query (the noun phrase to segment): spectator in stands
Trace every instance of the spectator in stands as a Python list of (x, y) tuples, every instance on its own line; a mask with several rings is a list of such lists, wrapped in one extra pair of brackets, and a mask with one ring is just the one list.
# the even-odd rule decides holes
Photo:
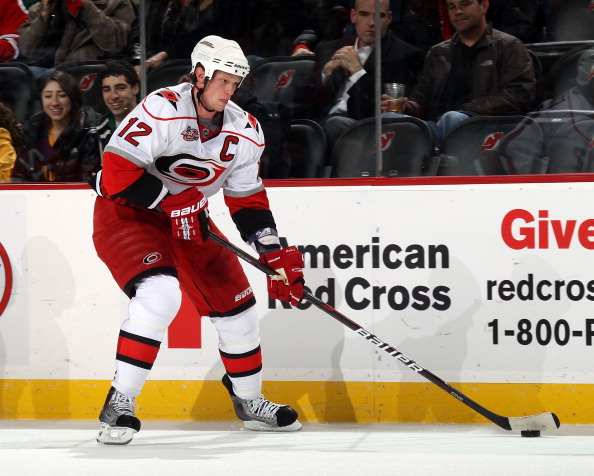
[(11, 175), (17, 156), (17, 151), (20, 147), (22, 135), (22, 131), (12, 110), (6, 105), (0, 102), (0, 183), (5, 183), (10, 182)]
[[(432, 47), (425, 60), (423, 70), (405, 105), (405, 113), (426, 120), (432, 129), (436, 146), (440, 145), (447, 132), (458, 123), (474, 115), (502, 115), (529, 111), (534, 104), (536, 89), (535, 73), (529, 52), (519, 39), (489, 27), (486, 20), (486, 14), (489, 7), (489, 0), (447, 0), (448, 14), (456, 32), (451, 40), (446, 41)], [(383, 96), (382, 109), (386, 109), (388, 96)]]
[(99, 114), (90, 108), (82, 106), (82, 94), (74, 78), (68, 73), (57, 70), (48, 74), (42, 81), (41, 98), (42, 111), (32, 116), (23, 126), (24, 133), (22, 150), (13, 170), (13, 182), (51, 182), (55, 181), (66, 182), (88, 181), (100, 168), (100, 151), (97, 133), (95, 128), (100, 118)]
[(314, 97), (308, 109), (298, 113), (320, 122), (326, 132), (329, 153), (340, 134), (349, 126), (359, 120), (373, 116), (375, 112), (375, 28), (380, 28), (381, 39), (381, 82), (396, 82), (405, 84), (409, 90), (422, 66), (424, 54), (421, 50), (396, 37), (388, 28), (392, 18), (388, 0), (381, 0), (380, 24), (375, 26), (375, 0), (356, 0), (355, 6), (350, 13), (351, 20), (355, 27), (356, 35), (336, 40), (321, 43), (316, 49), (316, 64), (312, 77), (315, 87)]
[[(156, 43), (157, 52), (153, 54), (155, 46), (149, 47), (149, 58), (147, 62), (147, 70), (153, 69), (167, 60), (189, 58), (192, 48), (202, 37), (213, 34), (238, 41), (252, 66), (258, 58), (273, 56), (289, 56), (291, 49), (291, 42), (305, 24), (306, 12), (304, 0), (293, 0), (289, 2), (280, 0), (256, 0), (248, 2), (239, 2), (235, 0), (194, 0), (199, 14), (191, 26), (184, 17), (180, 27), (181, 34), (173, 34), (170, 30), (163, 30), (167, 25), (162, 20), (168, 16), (157, 12), (148, 16), (152, 18), (158, 18), (157, 23), (153, 22), (149, 36), (149, 42)], [(161, 2), (161, 11), (168, 3)]]
[[(391, 28), (398, 37), (422, 49), (427, 52), (431, 47), (443, 41), (451, 39), (454, 30), (448, 17), (446, 0), (412, 0), (407, 6), (403, 12), (401, 21)], [(529, 10), (535, 16), (538, 6), (538, 0), (521, 0), (522, 2), (534, 4), (532, 9), (522, 3), (522, 9), (518, 0), (490, 0), (490, 5), (487, 12), (487, 21), (493, 28), (516, 37), (526, 43), (535, 38), (536, 33), (533, 18), (527, 16), (523, 9)]]
[(147, 71), (158, 66), (168, 59), (186, 58), (188, 56), (179, 51), (191, 48), (185, 44), (185, 37), (191, 32), (197, 30), (204, 31), (210, 14), (207, 10), (212, 4), (214, 0), (154, 0), (147, 5), (147, 54), (148, 58), (146, 64)]
[[(536, 111), (503, 138), (496, 150), (499, 161), (494, 163), (493, 156), (485, 156), (482, 161), (483, 169), (487, 172), (493, 174), (533, 174), (546, 172), (548, 151), (552, 139), (560, 129), (573, 125), (573, 129), (580, 137), (580, 131), (590, 130), (593, 119), (591, 115), (594, 110), (594, 47), (584, 50), (580, 56), (577, 66), (576, 86), (563, 93), (555, 98), (544, 101)], [(574, 157), (567, 157), (567, 161), (575, 159), (578, 154), (583, 162), (588, 149), (592, 147), (592, 138), (591, 133), (581, 134), (583, 139), (581, 145), (576, 140), (572, 145), (572, 150)], [(557, 120), (540, 120), (551, 116), (551, 112), (556, 112), (553, 117)]]
[(97, 127), (97, 132), (99, 136), (102, 152), (108, 142), (111, 136), (115, 130), (128, 114), (132, 110), (137, 106), (140, 89), (140, 83), (138, 75), (134, 67), (128, 62), (122, 60), (108, 61), (99, 73), (97, 80), (101, 82), (103, 98), (105, 104), (109, 110), (103, 117), (100, 123)]
[(41, 0), (30, 8), (28, 20), (19, 28), (21, 51), (25, 62), (30, 65), (39, 78), (44, 76), (47, 68), (54, 68), (65, 62), (94, 60), (112, 58), (121, 53), (128, 44), (131, 26), (136, 16), (135, 10), (130, 0)]
[(354, 5), (354, 0), (320, 0), (315, 6), (313, 10), (308, 17), (306, 25), (303, 31), (297, 36), (293, 42), (291, 55), (315, 55), (314, 51), (317, 45), (323, 41), (335, 40), (347, 36), (351, 36), (354, 34), (353, 25), (350, 19), (350, 12)]
[(26, 20), (28, 16), (28, 11), (21, 1), (17, 0), (0, 0), (0, 11), (2, 11), (2, 20), (0, 20), (0, 63), (8, 62), (16, 59), (19, 55), (19, 40), (18, 29)]

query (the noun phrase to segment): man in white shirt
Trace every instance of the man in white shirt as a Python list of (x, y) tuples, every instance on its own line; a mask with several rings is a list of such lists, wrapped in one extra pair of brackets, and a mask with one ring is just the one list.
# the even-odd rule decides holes
[(388, 29), (392, 19), (388, 0), (381, 0), (380, 25), (375, 25), (375, 0), (357, 0), (349, 15), (357, 35), (321, 43), (316, 50), (316, 67), (314, 71), (316, 88), (311, 106), (304, 115), (320, 122), (324, 128), (328, 139), (329, 153), (337, 137), (350, 125), (357, 121), (374, 115), (375, 93), (375, 37), (376, 27), (380, 27), (381, 43), (381, 82), (396, 82), (405, 84), (408, 92), (413, 85), (422, 66), (424, 54), (421, 50), (395, 37)]

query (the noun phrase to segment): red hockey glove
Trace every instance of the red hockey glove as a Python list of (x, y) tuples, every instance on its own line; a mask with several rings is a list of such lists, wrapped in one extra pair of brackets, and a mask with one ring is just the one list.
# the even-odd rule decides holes
[(191, 187), (178, 194), (169, 196), (164, 199), (161, 204), (161, 208), (168, 214), (171, 220), (173, 235), (175, 238), (188, 240), (200, 240), (204, 241), (208, 238), (209, 226), (208, 228), (209, 218), (207, 207), (208, 203), (206, 197), (195, 187)]
[(302, 270), (304, 263), (302, 255), (294, 245), (287, 248), (271, 252), (260, 256), (260, 261), (266, 264), (277, 272), (277, 275), (267, 277), (269, 295), (274, 299), (290, 302), (294, 306), (298, 305), (304, 294), (304, 276)]
[(66, 6), (70, 14), (74, 17), (76, 17), (81, 9), (83, 8), (83, 5), (81, 0), (66, 0)]

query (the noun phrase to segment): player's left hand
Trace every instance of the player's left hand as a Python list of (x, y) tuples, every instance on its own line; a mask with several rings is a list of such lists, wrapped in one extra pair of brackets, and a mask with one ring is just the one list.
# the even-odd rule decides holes
[(209, 230), (208, 200), (200, 190), (193, 186), (175, 195), (170, 195), (163, 200), (160, 207), (168, 214), (171, 220), (173, 235), (175, 238), (187, 240), (198, 240), (207, 241)]
[(272, 276), (267, 277), (269, 295), (274, 299), (290, 302), (294, 306), (298, 305), (304, 294), (304, 277), (302, 269), (304, 265), (303, 256), (294, 245), (293, 246), (268, 253), (260, 256), (260, 261), (266, 264), (278, 273)]

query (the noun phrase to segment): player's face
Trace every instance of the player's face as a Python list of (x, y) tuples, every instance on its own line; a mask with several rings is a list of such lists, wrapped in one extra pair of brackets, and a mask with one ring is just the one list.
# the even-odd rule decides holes
[(70, 99), (61, 87), (57, 81), (50, 81), (43, 89), (41, 94), (42, 106), (43, 110), (53, 122), (69, 122), (69, 116), (71, 108), (71, 103)]
[(241, 82), (241, 78), (240, 76), (220, 71), (216, 71), (211, 79), (208, 81), (201, 97), (201, 101), (206, 108), (219, 112), (223, 110)]
[[(351, 20), (355, 27), (360, 46), (366, 46), (374, 44), (376, 27), (375, 20), (375, 0), (357, 0), (355, 4), (355, 8), (351, 10)], [(380, 5), (380, 36), (384, 37), (392, 20), (392, 15), (389, 9), (389, 4), (388, 0), (381, 0)]]
[(121, 122), (130, 111), (137, 105), (136, 96), (140, 90), (138, 85), (131, 86), (126, 80), (124, 75), (118, 76), (109, 76), (104, 79), (102, 83), (102, 89), (103, 99), (106, 105), (118, 122)]
[(483, 0), (480, 4), (478, 0), (447, 0), (447, 6), (448, 14), (453, 27), (458, 31), (462, 33), (471, 33), (480, 30), (486, 26), (486, 14), (489, 4), (489, 0)]

